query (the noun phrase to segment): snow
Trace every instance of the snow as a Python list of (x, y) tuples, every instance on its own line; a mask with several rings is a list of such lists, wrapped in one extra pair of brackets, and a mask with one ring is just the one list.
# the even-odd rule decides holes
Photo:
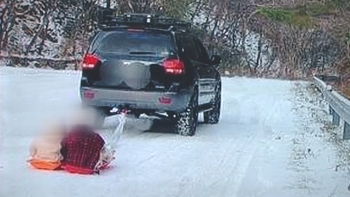
[[(2, 56), (0, 56), (2, 58), (10, 58), (8, 57), (14, 58), (29, 59), (34, 60), (38, 60), (42, 59), (54, 61), (75, 61), (78, 59), (76, 58), (71, 57), (65, 58), (53, 58), (47, 57), (36, 55), (19, 55), (11, 54), (10, 56), (4, 52)], [(1, 52), (0, 54), (2, 54)]]
[(347, 188), (350, 182), (346, 166), (338, 165), (346, 162), (337, 145), (331, 140), (324, 126), (330, 119), (325, 110), (326, 106), (320, 96), (310, 92), (309, 84), (305, 82), (296, 82), (262, 79), (240, 78), (223, 78), (223, 96), (222, 117), (220, 123), (216, 125), (200, 124), (195, 137), (185, 137), (174, 134), (169, 123), (158, 120), (152, 124), (152, 119), (128, 119), (124, 132), (117, 146), (117, 158), (110, 169), (94, 176), (82, 176), (59, 172), (36, 171), (26, 165), (29, 144), (45, 122), (69, 113), (72, 108), (79, 105), (80, 101), (78, 92), (80, 73), (73, 71), (61, 71), (0, 67), (1, 91), (0, 184), (0, 197), (29, 197), (43, 196), (58, 197), (67, 196), (78, 197), (147, 196), (226, 197), (295, 197), (313, 197), (326, 196), (345, 197), (350, 195)]

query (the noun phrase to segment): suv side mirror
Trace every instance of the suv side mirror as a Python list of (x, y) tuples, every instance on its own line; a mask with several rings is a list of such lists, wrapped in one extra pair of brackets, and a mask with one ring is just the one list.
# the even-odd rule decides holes
[(94, 39), (98, 33), (100, 31), (94, 31), (89, 38), (89, 43), (91, 43)]
[(221, 57), (218, 55), (212, 55), (211, 58), (211, 62), (213, 65), (217, 65), (221, 63)]

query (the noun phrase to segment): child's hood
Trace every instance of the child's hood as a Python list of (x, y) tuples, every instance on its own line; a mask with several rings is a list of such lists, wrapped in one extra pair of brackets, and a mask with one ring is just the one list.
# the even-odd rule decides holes
[(37, 138), (38, 140), (43, 141), (41, 140), (46, 140), (54, 142), (56, 141), (60, 142), (64, 138), (65, 134), (65, 129), (63, 125), (59, 124), (55, 123), (57, 124), (50, 124), (50, 126), (46, 128), (43, 132), (41, 132)]

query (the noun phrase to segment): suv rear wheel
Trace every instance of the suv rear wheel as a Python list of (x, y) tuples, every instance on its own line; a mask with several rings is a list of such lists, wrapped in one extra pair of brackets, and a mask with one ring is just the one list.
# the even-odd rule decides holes
[(175, 122), (176, 120), (175, 126), (176, 132), (181, 135), (186, 136), (193, 136), (195, 133), (198, 121), (198, 92), (196, 89), (193, 94), (188, 106), (185, 111), (182, 112), (177, 114), (176, 115)]
[(221, 100), (221, 82), (219, 82), (216, 89), (216, 94), (214, 99), (212, 99), (211, 104), (212, 110), (204, 112), (204, 123), (211, 124), (217, 124), (219, 121), (220, 116)]

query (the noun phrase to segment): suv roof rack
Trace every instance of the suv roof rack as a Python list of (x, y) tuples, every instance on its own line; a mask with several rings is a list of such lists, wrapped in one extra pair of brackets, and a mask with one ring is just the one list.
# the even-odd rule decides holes
[(191, 27), (191, 23), (184, 21), (180, 20), (155, 14), (133, 13), (128, 13), (118, 16), (114, 17), (114, 10), (106, 8), (108, 9), (102, 9), (99, 15), (99, 29), (106, 29), (120, 27), (141, 27), (157, 29), (163, 29), (171, 31), (188, 31)]

